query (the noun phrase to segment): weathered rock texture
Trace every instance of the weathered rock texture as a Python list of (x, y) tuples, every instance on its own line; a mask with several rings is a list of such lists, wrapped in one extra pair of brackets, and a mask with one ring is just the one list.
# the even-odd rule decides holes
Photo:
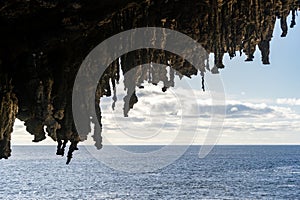
[(0, 114), (1, 118), (0, 125), (0, 158), (4, 158), (7, 159), (11, 154), (10, 144), (11, 134), (13, 130), (13, 126), (18, 110), (18, 101), (15, 95), (12, 90), (13, 89), (11, 83), (11, 82), (8, 78), (4, 76), (0, 76), (1, 77), (0, 81)]
[[(189, 76), (196, 75), (199, 70), (204, 82), (204, 72), (209, 70), (213, 73), (218, 73), (219, 68), (224, 68), (222, 60), (225, 53), (232, 58), (238, 52), (247, 54), (247, 61), (252, 61), (256, 46), (260, 48), (262, 63), (269, 64), (270, 43), (276, 19), (280, 18), (282, 37), (286, 37), (288, 30), (287, 17), (291, 10), (293, 16), (290, 27), (295, 26), (295, 16), (300, 4), (300, 0), (231, 0), (227, 1), (219, 0), (179, 0), (175, 1), (157, 0), (124, 0), (120, 1), (98, 0), (26, 0), (12, 0), (10, 1), (0, 1), (0, 28), (1, 32), (0, 49), (0, 158), (8, 158), (11, 152), (10, 147), (10, 140), (14, 121), (16, 117), (25, 122), (26, 130), (34, 136), (33, 142), (39, 142), (48, 136), (58, 143), (57, 155), (64, 155), (66, 144), (70, 142), (67, 164), (71, 160), (73, 151), (77, 149), (77, 142), (86, 139), (89, 130), (79, 134), (76, 130), (72, 115), (72, 88), (77, 71), (82, 61), (92, 49), (102, 41), (119, 32), (137, 27), (154, 26), (177, 30), (188, 35), (203, 45), (207, 52), (215, 54), (215, 65), (211, 67), (206, 64), (196, 68), (180, 57), (167, 52), (148, 49), (137, 51), (121, 56), (121, 66), (118, 61), (113, 62), (99, 82), (95, 103), (98, 116), (97, 120), (101, 121), (100, 100), (101, 96), (112, 96), (116, 102), (115, 84), (119, 81), (120, 69), (124, 74), (130, 69), (141, 64), (153, 62), (169, 65), (174, 69), (169, 71), (167, 77), (167, 70), (150, 68), (146, 71), (135, 67), (134, 76), (125, 77), (125, 88), (130, 81), (142, 89), (144, 80), (156, 84), (160, 81), (164, 82), (163, 92), (174, 85), (174, 75)], [(138, 100), (135, 94), (136, 87), (128, 87), (128, 95), (124, 99), (124, 115), (127, 116), (129, 111)], [(95, 132), (93, 136), (97, 148), (101, 150), (101, 126)]]

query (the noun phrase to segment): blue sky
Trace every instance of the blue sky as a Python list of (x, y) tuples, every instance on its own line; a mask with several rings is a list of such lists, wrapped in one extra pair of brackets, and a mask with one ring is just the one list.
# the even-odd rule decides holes
[[(286, 38), (280, 38), (281, 33), (279, 20), (277, 20), (271, 43), (270, 56), (270, 65), (262, 65), (260, 52), (256, 50), (254, 61), (245, 63), (245, 55), (230, 60), (228, 55), (223, 56), (226, 68), (220, 71), (221, 76), (206, 74), (208, 86), (211, 79), (221, 78), (225, 92), (226, 100), (226, 114), (223, 125), (223, 130), (218, 140), (218, 144), (300, 144), (300, 82), (299, 78), (300, 72), (300, 58), (299, 54), (300, 42), (300, 21), (298, 16), (296, 20), (297, 25), (292, 29), (290, 29)], [(138, 90), (139, 101), (129, 113), (129, 118), (123, 118), (123, 102), (121, 96), (125, 94), (122, 83), (118, 87), (118, 101), (116, 105), (116, 111), (111, 111), (111, 98), (103, 99), (101, 103), (103, 114), (103, 123), (104, 127), (103, 134), (112, 144), (171, 144), (181, 127), (184, 134), (180, 136), (183, 143), (190, 134), (196, 131), (197, 133), (194, 139), (194, 144), (203, 144), (207, 134), (210, 129), (214, 131), (214, 127), (211, 126), (211, 109), (215, 107), (218, 112), (219, 106), (211, 104), (212, 92), (208, 91), (204, 93), (201, 90), (201, 81), (198, 76), (191, 79), (185, 78), (181, 81), (176, 81), (176, 87), (169, 89), (166, 93), (162, 93), (160, 88), (149, 84), (142, 90)], [(31, 144), (32, 136), (26, 132), (22, 122), (17, 120), (12, 138), (12, 144)], [(196, 97), (190, 98), (191, 90), (186, 90), (186, 82), (192, 89)], [(56, 144), (49, 138), (39, 144)], [(220, 113), (215, 115), (223, 117)], [(91, 140), (86, 143), (91, 145)]]

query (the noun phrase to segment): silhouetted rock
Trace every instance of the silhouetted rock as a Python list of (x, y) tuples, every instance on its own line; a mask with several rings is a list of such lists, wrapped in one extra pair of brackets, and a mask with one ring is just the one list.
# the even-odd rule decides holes
[(18, 100), (13, 92), (13, 88), (10, 79), (9, 79), (4, 75), (0, 75), (0, 114), (1, 118), (0, 123), (0, 159), (4, 158), (7, 159), (11, 154), (10, 142), (11, 138), (11, 134), (13, 130), (13, 127), (17, 112), (18, 112)]
[[(85, 109), (95, 108), (97, 117), (92, 119), (86, 113), (82, 113), (87, 120), (82, 122), (85, 126), (98, 121), (100, 125), (95, 127), (95, 132), (93, 136), (97, 149), (102, 148), (102, 136), (101, 111), (99, 106), (101, 97), (106, 96), (113, 96), (113, 110), (118, 97), (115, 88), (120, 78), (120, 73), (124, 74), (124, 83), (127, 94), (124, 99), (124, 115), (127, 116), (130, 110), (138, 100), (136, 93), (137, 88), (142, 89), (145, 81), (157, 85), (161, 80), (163, 84), (162, 91), (174, 86), (175, 76), (184, 77), (190, 77), (200, 73), (202, 77), (202, 88), (204, 92), (204, 74), (207, 70), (214, 74), (219, 73), (219, 69), (224, 68), (223, 57), (229, 55), (231, 59), (236, 56), (236, 52), (244, 53), (247, 57), (246, 61), (253, 61), (255, 49), (258, 45), (261, 52), (263, 64), (269, 64), (270, 44), (276, 19), (279, 18), (283, 37), (288, 34), (287, 17), (292, 10), (291, 28), (295, 26), (295, 12), (299, 7), (300, 1), (290, 0), (268, 0), (264, 1), (252, 0), (225, 1), (219, 0), (206, 0), (202, 1), (190, 0), (167, 1), (163, 0), (127, 0), (119, 1), (97, 0), (77, 0), (76, 2), (64, 0), (50, 0), (27, 1), (0, 1), (0, 27), (1, 31), (0, 48), (0, 158), (8, 158), (11, 152), (10, 147), (10, 139), (14, 122), (16, 117), (25, 122), (26, 130), (34, 136), (33, 142), (42, 141), (48, 136), (58, 143), (57, 150), (57, 155), (64, 155), (66, 144), (70, 142), (67, 158), (68, 165), (79, 142), (86, 139), (91, 129), (87, 128), (76, 130), (72, 113), (72, 92), (75, 76), (83, 60), (92, 49), (107, 38), (122, 31), (138, 27), (163, 27), (179, 31), (191, 37), (197, 41), (206, 49), (207, 53), (201, 60), (198, 66), (194, 66), (179, 56), (161, 50), (143, 49), (128, 53), (120, 57), (121, 65), (117, 59), (109, 67), (99, 81), (95, 98), (95, 105), (81, 105)], [(215, 53), (214, 67), (210, 68), (208, 64), (208, 53)], [(157, 68), (149, 63), (165, 64), (166, 68)], [(148, 68), (141, 66), (148, 63)], [(130, 75), (125, 75), (130, 71)]]

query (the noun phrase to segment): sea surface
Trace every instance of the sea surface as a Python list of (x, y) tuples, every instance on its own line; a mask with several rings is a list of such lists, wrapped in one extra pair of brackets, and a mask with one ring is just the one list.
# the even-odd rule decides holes
[[(129, 199), (205, 199), (300, 199), (300, 146), (216, 146), (208, 156), (202, 159), (198, 158), (199, 146), (191, 146), (184, 155), (175, 162), (164, 168), (153, 172), (135, 174), (117, 171), (106, 166), (92, 156), (83, 146), (76, 152), (70, 165), (65, 164), (67, 158), (55, 156), (56, 146), (14, 146), (12, 157), (7, 160), (0, 160), (0, 199)], [(148, 146), (132, 146), (127, 148), (142, 151), (153, 148)]]

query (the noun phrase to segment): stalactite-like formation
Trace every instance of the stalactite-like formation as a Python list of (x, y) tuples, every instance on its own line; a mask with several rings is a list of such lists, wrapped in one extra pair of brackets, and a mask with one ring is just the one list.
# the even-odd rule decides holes
[(11, 81), (6, 77), (8, 76), (1, 75), (0, 78), (0, 114), (1, 118), (0, 125), (0, 158), (4, 158), (7, 159), (11, 154), (10, 142), (11, 138), (11, 134), (13, 130), (13, 127), (17, 112), (18, 112), (18, 100), (12, 90), (13, 88), (11, 84)]
[[(300, 4), (300, 0), (231, 0), (227, 1), (221, 0), (180, 0), (176, 1), (154, 0), (126, 0), (122, 1), (94, 0), (79, 0), (75, 1), (57, 0), (51, 1), (47, 0), (27, 1), (0, 1), (0, 28), (1, 32), (0, 47), (0, 158), (8, 158), (10, 154), (10, 140), (14, 121), (16, 117), (25, 122), (26, 130), (34, 136), (33, 142), (40, 142), (48, 136), (58, 143), (56, 155), (64, 156), (66, 146), (70, 143), (67, 155), (67, 164), (71, 160), (79, 142), (86, 139), (91, 129), (83, 130), (76, 130), (72, 114), (72, 90), (75, 77), (82, 61), (93, 48), (107, 38), (122, 31), (138, 27), (163, 27), (179, 31), (188, 35), (200, 43), (208, 53), (202, 60), (199, 66), (193, 66), (181, 57), (165, 51), (150, 49), (141, 49), (122, 56), (111, 64), (104, 75), (100, 78), (95, 97), (95, 105), (81, 105), (85, 107), (95, 106), (98, 119), (92, 119), (92, 123), (100, 122), (100, 126), (96, 126), (93, 135), (97, 149), (102, 149), (102, 136), (101, 111), (99, 106), (101, 97), (106, 96), (112, 96), (114, 101), (112, 108), (117, 100), (116, 85), (119, 81), (121, 72), (125, 76), (124, 83), (127, 94), (124, 99), (124, 116), (128, 116), (130, 109), (139, 101), (135, 93), (137, 89), (142, 89), (144, 81), (157, 85), (160, 80), (163, 84), (162, 91), (174, 86), (174, 76), (185, 76), (190, 77), (198, 74), (202, 76), (202, 89), (204, 90), (204, 76), (206, 71), (213, 73), (219, 73), (219, 69), (224, 68), (223, 60), (224, 56), (235, 57), (238, 52), (247, 56), (246, 61), (253, 61), (257, 45), (261, 53), (262, 64), (269, 64), (270, 44), (273, 34), (276, 17), (280, 22), (282, 32), (281, 36), (286, 37), (290, 28), (296, 25), (296, 15)], [(214, 53), (214, 66), (208, 66), (208, 57), (209, 53)], [(157, 68), (150, 63), (164, 64), (166, 68)], [(291, 12), (292, 20), (288, 27), (287, 17)], [(148, 64), (148, 68), (140, 67), (144, 64)], [(85, 123), (89, 123), (90, 119), (88, 115)]]

